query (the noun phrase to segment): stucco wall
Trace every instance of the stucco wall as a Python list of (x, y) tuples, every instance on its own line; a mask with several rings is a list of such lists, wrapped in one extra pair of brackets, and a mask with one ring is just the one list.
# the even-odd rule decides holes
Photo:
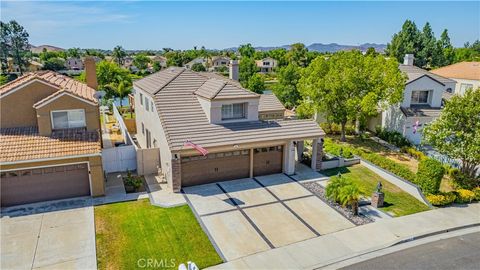
[[(258, 112), (259, 98), (250, 98), (248, 99), (238, 99), (218, 100), (214, 100), (210, 102), (210, 116), (208, 117), (212, 123), (226, 123), (233, 122), (254, 121), (258, 121)], [(222, 115), (221, 111), (222, 105), (231, 104), (235, 104), (238, 103), (248, 103), (246, 112), (247, 114), (245, 119), (222, 120)], [(203, 104), (202, 107), (203, 109)]]
[(37, 126), (36, 110), (32, 107), (35, 103), (58, 91), (58, 89), (52, 86), (36, 81), (35, 81), (1, 98), (0, 101), (1, 104), (0, 109), (0, 119), (2, 128), (11, 127), (33, 126)]
[(86, 126), (88, 131), (95, 131), (100, 130), (100, 122), (99, 109), (97, 105), (93, 105), (80, 100), (74, 97), (68, 95), (64, 95), (41, 107), (37, 109), (37, 114), (39, 131), (40, 135), (49, 136), (52, 131), (51, 115), (51, 111), (62, 110), (66, 110), (83, 109), (85, 112), (85, 116)]
[(172, 177), (171, 162), (172, 156), (166, 138), (156, 107), (153, 108), (153, 112), (145, 110), (145, 103), (141, 106), (140, 99), (140, 93), (142, 93), (144, 98), (147, 96), (149, 101), (153, 100), (150, 95), (141, 89), (135, 88), (135, 105), (137, 133), (136, 136), (139, 144), (141, 148), (146, 148), (146, 132), (142, 135), (142, 121), (146, 129), (148, 128), (151, 132), (152, 140), (156, 140), (156, 146), (152, 144), (153, 147), (159, 148), (161, 169), (168, 183), (171, 185)]
[(91, 188), (91, 192), (93, 197), (105, 195), (104, 177), (102, 165), (102, 160), (100, 155), (97, 156), (84, 157), (76, 158), (68, 158), (56, 160), (48, 160), (37, 162), (29, 162), (21, 163), (6, 165), (0, 165), (0, 170), (13, 170), (25, 168), (49, 166), (66, 164), (70, 163), (87, 162), (89, 163), (90, 172)]
[(461, 84), (471, 84), (473, 85), (473, 89), (476, 89), (480, 87), (480, 80), (471, 80), (463, 79), (451, 78), (457, 82), (455, 85), (454, 89), (454, 93), (461, 95), (462, 95), (465, 93), (461, 91)]
[(442, 96), (444, 91), (447, 87), (442, 85), (434, 80), (428, 77), (423, 77), (415, 81), (406, 85), (404, 92), (404, 98), (401, 106), (406, 107), (410, 107), (411, 103), (411, 99), (412, 91), (423, 90), (433, 90), (429, 95), (429, 100), (430, 106), (435, 107), (441, 107)]

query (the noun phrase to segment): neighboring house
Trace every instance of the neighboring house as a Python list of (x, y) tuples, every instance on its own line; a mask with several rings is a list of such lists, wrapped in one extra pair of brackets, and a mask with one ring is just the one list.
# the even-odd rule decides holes
[(463, 95), (467, 89), (471, 88), (476, 89), (480, 87), (480, 62), (461, 62), (433, 70), (430, 72), (456, 81), (455, 88), (450, 91), (447, 90), (448, 93)]
[(400, 104), (392, 106), (391, 108), (383, 112), (378, 116), (369, 120), (368, 124), (368, 128), (374, 132), (376, 126), (380, 126), (386, 129), (398, 131), (410, 141), (414, 144), (420, 144), (422, 137), (422, 131), (424, 127), (434, 120), (440, 115), (442, 108), (442, 97), (447, 89), (453, 89), (455, 85), (455, 81), (432, 73), (413, 65), (413, 55), (406, 55), (404, 64), (399, 65), (399, 69), (406, 74), (408, 78), (405, 87), (403, 100)]
[[(319, 169), (322, 157), (322, 139), (325, 134), (315, 121), (309, 120), (279, 120), (259, 121), (260, 95), (243, 88), (236, 82), (220, 76), (210, 76), (214, 73), (199, 73), (183, 68), (171, 67), (134, 82), (137, 133), (136, 137), (141, 148), (158, 148), (160, 153), (160, 166), (169, 187), (177, 193), (182, 187), (283, 172), (289, 174), (295, 173), (295, 145), (306, 140), (313, 140), (312, 168)], [(189, 142), (207, 150), (208, 154), (204, 156), (199, 153), (200, 149), (194, 149)]]
[(194, 64), (199, 63), (205, 66), (206, 68), (207, 66), (207, 59), (202, 57), (197, 57), (199, 58), (196, 58), (189, 62), (184, 65), (185, 68), (190, 69), (191, 69)]
[(261, 120), (284, 119), (285, 115), (285, 108), (283, 105), (273, 92), (269, 91), (265, 91), (261, 96), (260, 94), (259, 109), (258, 107), (259, 115), (259, 119)]
[(1, 204), (5, 206), (83, 196), (97, 196), (104, 195), (104, 181), (102, 165), (100, 127), (98, 101), (95, 95), (96, 80), (94, 60), (89, 60), (92, 72), (86, 69), (88, 85), (51, 71), (41, 71), (24, 75), (0, 87), (1, 117), (0, 140)]
[(216, 56), (212, 58), (210, 66), (213, 71), (216, 71), (223, 68), (228, 68), (230, 62), (230, 58), (225, 56)]
[(160, 65), (162, 68), (162, 69), (167, 67), (167, 58), (163, 56), (157, 55), (153, 55), (155, 56), (148, 56), (150, 59), (151, 60), (151, 64), (155, 63), (156, 62), (160, 63)]
[[(26, 67), (26, 70), (24, 70), (24, 73), (29, 72), (35, 72), (41, 70), (43, 67), (44, 66), (40, 63), (34, 60), (29, 60), (29, 61)], [(20, 68), (13, 62), (13, 58), (9, 58), (7, 59), (8, 63), (8, 72), (11, 73), (16, 74), (20, 74)]]
[(67, 59), (66, 64), (66, 68), (69, 70), (83, 70), (84, 68), (83, 64), (83, 60), (81, 58), (77, 58), (71, 57)]
[(256, 60), (256, 64), (258, 68), (259, 68), (261, 73), (268, 73), (273, 72), (274, 69), (277, 65), (277, 61), (274, 59), (270, 57), (268, 57), (260, 60)]

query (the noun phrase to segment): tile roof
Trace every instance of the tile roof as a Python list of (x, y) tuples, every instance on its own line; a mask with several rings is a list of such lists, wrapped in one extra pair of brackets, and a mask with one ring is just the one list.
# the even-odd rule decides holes
[(4, 128), (0, 129), (0, 162), (9, 162), (22, 161), (63, 157), (67, 158), (70, 156), (100, 153), (101, 147), (98, 132), (87, 132), (83, 129), (79, 129), (59, 131), (54, 132), (50, 137), (46, 136), (39, 136), (37, 127), (19, 127), (17, 128)]
[(440, 114), (442, 110), (441, 108), (435, 108), (428, 105), (411, 105), (409, 108), (401, 107), (400, 108), (404, 115), (408, 117), (438, 117)]
[(85, 84), (67, 76), (51, 71), (39, 71), (37, 72), (28, 73), (0, 87), (0, 96), (4, 95), (13, 90), (19, 86), (32, 80), (37, 79), (53, 85), (57, 87), (61, 90), (67, 91), (77, 96), (88, 100), (97, 103), (97, 99), (95, 96), (96, 90), (90, 87)]
[(206, 80), (204, 84), (198, 88), (195, 92), (196, 95), (209, 99), (215, 99), (215, 100), (219, 99), (240, 98), (258, 98), (259, 95), (250, 91), (232, 84), (227, 81), (229, 80), (224, 80), (213, 78)]
[(474, 80), (480, 80), (480, 62), (462, 62), (443, 67), (430, 71), (433, 73), (445, 77), (450, 78)]
[(454, 83), (456, 82), (452, 80), (432, 73), (428, 71), (412, 65), (407, 65), (399, 64), (399, 69), (406, 74), (408, 78), (406, 84), (410, 83), (424, 76), (428, 76), (444, 85), (447, 83)]
[[(245, 143), (262, 142), (300, 138), (310, 138), (319, 137), (325, 134), (315, 121), (306, 120), (264, 121), (242, 122), (223, 124), (211, 124), (203, 110), (195, 94), (209, 78), (203, 74), (180, 68), (169, 68), (149, 78), (147, 77), (134, 82), (134, 86), (144, 90), (149, 93), (157, 93), (152, 95), (155, 101), (156, 107), (171, 150), (176, 151), (181, 150), (185, 141), (189, 140), (204, 147), (212, 147)], [(171, 74), (177, 75), (166, 84), (165, 77), (173, 78)], [(226, 97), (230, 89), (224, 88)], [(159, 79), (156, 85), (154, 78)], [(226, 85), (230, 85), (227, 78)], [(157, 91), (160, 87), (162, 91)]]
[(260, 94), (259, 111), (260, 112), (285, 110), (285, 108), (278, 98), (277, 98), (275, 94), (271, 93), (265, 93), (261, 95)]

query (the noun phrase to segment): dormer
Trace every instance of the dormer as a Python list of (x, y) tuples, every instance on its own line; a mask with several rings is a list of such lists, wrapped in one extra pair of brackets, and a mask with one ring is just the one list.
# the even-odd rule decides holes
[(258, 121), (258, 110), (260, 95), (257, 94), (242, 88), (226, 80), (211, 78), (204, 83), (200, 88), (195, 91), (195, 94), (210, 123), (215, 124), (229, 123), (233, 122)]

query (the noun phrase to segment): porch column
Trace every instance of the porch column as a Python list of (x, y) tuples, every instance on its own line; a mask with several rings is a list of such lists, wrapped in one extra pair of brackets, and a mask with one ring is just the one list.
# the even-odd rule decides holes
[(252, 178), (253, 178), (254, 174), (253, 176), (254, 159), (253, 160), (254, 154), (253, 156), (254, 152), (254, 149), (253, 148), (249, 150), (250, 165), (249, 168), (249, 177)]
[(297, 160), (300, 161), (301, 161), (303, 152), (304, 150), (304, 142), (303, 140), (301, 141), (297, 141)]
[(295, 173), (295, 147), (293, 141), (289, 141), (284, 147), (284, 163), (283, 170), (285, 174), (291, 175)]
[(312, 153), (311, 168), (314, 170), (320, 170), (321, 168), (321, 164), (323, 156), (323, 139), (321, 138), (316, 138), (318, 139), (314, 139), (312, 145)]

